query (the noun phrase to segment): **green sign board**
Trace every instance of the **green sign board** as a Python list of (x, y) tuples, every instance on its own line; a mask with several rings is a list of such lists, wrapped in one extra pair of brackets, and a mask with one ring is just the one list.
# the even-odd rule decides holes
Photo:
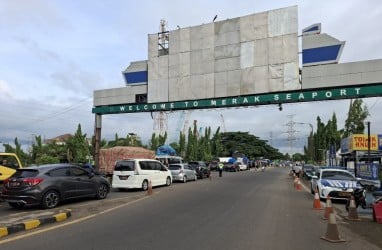
[(358, 98), (382, 96), (382, 84), (376, 85), (367, 85), (354, 87), (332, 88), (323, 88), (312, 90), (271, 93), (243, 96), (230, 97), (207, 99), (157, 103), (133, 104), (124, 104), (93, 107), (92, 113), (99, 114), (137, 113), (140, 112), (154, 112), (193, 109), (226, 108), (232, 107), (255, 106), (260, 105), (305, 102), (343, 99)]

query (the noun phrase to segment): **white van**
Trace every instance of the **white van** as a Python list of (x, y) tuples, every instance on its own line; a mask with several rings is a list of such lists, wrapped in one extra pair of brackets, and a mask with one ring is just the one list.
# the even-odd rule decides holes
[(131, 189), (140, 188), (145, 191), (149, 188), (149, 182), (151, 181), (152, 187), (157, 186), (163, 185), (170, 186), (172, 183), (172, 176), (170, 171), (160, 162), (156, 160), (150, 159), (128, 159), (116, 161), (114, 169), (112, 180), (112, 188), (123, 189)]

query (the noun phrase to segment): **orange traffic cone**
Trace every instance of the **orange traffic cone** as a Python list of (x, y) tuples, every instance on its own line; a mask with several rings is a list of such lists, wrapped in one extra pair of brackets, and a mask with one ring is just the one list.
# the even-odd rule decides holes
[(297, 176), (296, 189), (297, 190), (301, 190), (302, 188), (301, 183), (299, 178)]
[(329, 214), (332, 213), (334, 213), (331, 200), (330, 196), (328, 194), (326, 201), (325, 211), (323, 219), (326, 220), (329, 218)]
[(150, 179), (148, 183), (147, 195), (152, 195), (153, 193), (151, 181)]
[(321, 210), (324, 208), (321, 205), (320, 197), (319, 196), (317, 188), (315, 191), (313, 206), (313, 209), (317, 210)]
[(327, 229), (325, 236), (322, 236), (321, 239), (326, 240), (333, 243), (345, 242), (346, 241), (340, 238), (338, 229), (336, 221), (335, 213), (330, 213), (328, 222)]
[(360, 220), (358, 216), (357, 209), (355, 203), (354, 196), (351, 196), (350, 202), (348, 210), (348, 216), (344, 219), (356, 221)]

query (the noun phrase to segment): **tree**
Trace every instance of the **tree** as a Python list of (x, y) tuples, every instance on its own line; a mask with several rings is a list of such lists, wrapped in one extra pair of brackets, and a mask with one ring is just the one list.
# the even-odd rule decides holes
[(325, 153), (327, 142), (326, 144), (325, 129), (325, 124), (322, 122), (320, 117), (318, 116), (316, 120), (317, 120), (317, 130), (315, 134), (314, 135), (314, 147), (316, 151), (315, 152), (315, 156), (314, 160), (318, 162), (323, 160), (324, 158), (324, 151)]
[(179, 146), (177, 151), (179, 156), (183, 157), (183, 158), (185, 157), (186, 149), (186, 137), (184, 133), (182, 132), (180, 132), (179, 139), (179, 144), (178, 144)]
[(4, 151), (8, 153), (15, 153), (19, 158), (23, 165), (27, 165), (31, 162), (31, 158), (28, 154), (23, 151), (21, 145), (18, 141), (18, 140), (17, 136), (14, 140), (14, 142), (15, 148), (8, 144), (3, 144), (3, 145), (5, 149)]
[(67, 160), (70, 162), (83, 162), (83, 163), (88, 161), (90, 156), (90, 149), (89, 144), (86, 138), (86, 134), (82, 134), (81, 126), (82, 125), (78, 124), (77, 130), (74, 136), (68, 139), (67, 143)]
[(238, 152), (245, 154), (249, 158), (259, 158), (261, 157), (269, 159), (279, 159), (284, 158), (282, 154), (276, 149), (267, 144), (267, 141), (259, 139), (260, 138), (250, 134), (247, 132), (226, 132), (221, 134), (221, 142), (225, 150), (221, 156), (232, 156), (233, 153)]
[(221, 140), (221, 138), (220, 127), (218, 127), (214, 134), (212, 138), (211, 145), (211, 154), (216, 157), (223, 156), (222, 153), (224, 151), (223, 146)]
[(159, 146), (159, 141), (155, 133), (152, 133), (151, 139), (149, 147), (150, 147), (150, 149), (155, 151), (160, 145)]
[(353, 134), (360, 134), (364, 133), (365, 125), (365, 121), (369, 114), (368, 110), (366, 105), (363, 105), (363, 103), (362, 99), (357, 99), (353, 101), (355, 102), (350, 102), (348, 116), (345, 122), (345, 125), (343, 137), (344, 138), (348, 137)]

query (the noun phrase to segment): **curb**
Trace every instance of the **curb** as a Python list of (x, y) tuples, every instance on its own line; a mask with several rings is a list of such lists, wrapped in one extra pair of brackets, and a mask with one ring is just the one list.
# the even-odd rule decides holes
[(19, 232), (28, 230), (36, 228), (40, 226), (65, 220), (71, 216), (71, 210), (69, 209), (65, 209), (67, 210), (58, 213), (51, 216), (45, 216), (41, 217), (41, 218), (28, 220), (23, 222), (4, 227), (0, 227), (0, 238), (4, 236), (5, 236)]

